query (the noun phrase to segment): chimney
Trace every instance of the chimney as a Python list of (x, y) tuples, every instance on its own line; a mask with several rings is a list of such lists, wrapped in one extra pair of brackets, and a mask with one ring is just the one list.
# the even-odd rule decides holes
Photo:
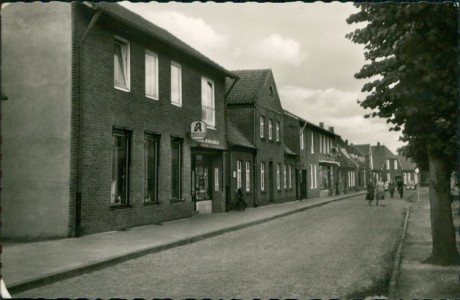
[(320, 128), (324, 128), (324, 123), (322, 122), (320, 122), (319, 125)]
[(348, 140), (345, 140), (345, 144), (348, 145)]
[(334, 133), (334, 127), (330, 126), (329, 129), (330, 132)]
[(380, 146), (380, 142), (377, 142), (377, 146)]

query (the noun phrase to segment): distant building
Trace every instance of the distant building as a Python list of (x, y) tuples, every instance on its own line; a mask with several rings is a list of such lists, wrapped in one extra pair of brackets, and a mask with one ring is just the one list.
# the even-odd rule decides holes
[(398, 155), (398, 159), (400, 163), (401, 167), (401, 169), (400, 173), (402, 177), (404, 184), (413, 183), (418, 184), (419, 182), (418, 183), (419, 178), (415, 172), (415, 170), (417, 167), (415, 163), (412, 160), (401, 155)]

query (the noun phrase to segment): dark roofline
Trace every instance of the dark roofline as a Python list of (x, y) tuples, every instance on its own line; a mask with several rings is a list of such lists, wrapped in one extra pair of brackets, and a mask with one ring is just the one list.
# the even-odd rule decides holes
[(304, 119), (289, 111), (285, 109), (283, 109), (284, 113), (295, 117), (300, 121), (298, 122), (303, 122), (307, 124), (307, 126), (314, 127), (314, 128), (327, 133), (338, 137), (341, 138), (341, 136), (334, 132), (332, 132), (325, 128), (322, 128)]
[[(234, 78), (239, 78), (237, 75), (221, 66), (205, 56), (201, 53), (166, 30), (154, 24), (141, 16), (122, 6), (116, 3), (112, 3), (111, 5), (117, 5), (120, 9), (124, 10), (145, 21), (159, 28), (172, 36), (183, 43), (187, 45), (198, 53), (195, 53), (189, 49), (187, 49), (165, 39), (159, 35), (146, 28), (128, 20), (122, 16), (111, 11), (106, 9), (106, 8), (98, 3), (93, 3), (95, 4), (90, 4), (93, 9), (99, 10), (112, 17), (123, 22), (128, 24), (133, 27), (149, 35), (154, 37), (155, 39), (160, 40), (164, 43), (171, 47), (186, 53), (196, 59), (210, 66), (215, 69), (220, 71), (229, 77)], [(89, 5), (83, 4), (87, 7)]]

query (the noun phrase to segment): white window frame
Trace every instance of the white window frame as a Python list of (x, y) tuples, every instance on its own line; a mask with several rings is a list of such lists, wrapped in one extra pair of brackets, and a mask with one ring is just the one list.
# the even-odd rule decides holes
[[(151, 99), (158, 100), (159, 100), (159, 82), (158, 73), (159, 75), (158, 66), (158, 54), (149, 50), (145, 50), (145, 93), (146, 97)], [(147, 57), (152, 57), (154, 62), (155, 68), (153, 75), (154, 86), (152, 94), (149, 94), (148, 87), (148, 85), (152, 82), (146, 79), (148, 79), (148, 68)]]
[[(114, 40), (114, 44), (119, 44), (124, 45), (127, 52), (126, 64), (125, 69), (124, 75), (126, 82), (126, 86), (117, 85), (115, 81), (115, 74), (116, 70), (115, 65), (115, 52), (114, 55), (114, 66), (113, 64), (114, 72), (114, 88), (123, 91), (129, 92), (130, 90), (130, 45), (129, 41), (125, 39), (115, 35)], [(121, 48), (123, 55), (123, 45)]]
[[(171, 73), (171, 80), (170, 84), (171, 88), (171, 94), (170, 96), (171, 100), (171, 104), (176, 105), (174, 106), (182, 107), (182, 68), (180, 64), (174, 61), (171, 61), (171, 67), (170, 65)], [(178, 87), (179, 89), (178, 94), (179, 98), (177, 102), (175, 100), (177, 99), (173, 99), (173, 76), (172, 72), (173, 68), (174, 67), (178, 69)]]
[(386, 161), (386, 169), (389, 170), (390, 170), (390, 161), (388, 158)]
[(314, 187), (314, 181), (313, 166), (314, 165), (310, 164), (310, 189), (313, 189)]
[(292, 166), (290, 163), (289, 168), (289, 173), (288, 171), (289, 175), (289, 188), (292, 189)]
[(264, 116), (260, 116), (259, 121), (260, 127), (259, 125), (260, 133), (260, 138), (264, 138), (265, 121), (265, 117)]
[(246, 192), (250, 192), (250, 180), (251, 182), (250, 172), (251, 166), (250, 161), (246, 161), (245, 166), (246, 170), (245, 168), (245, 186)]
[(280, 190), (281, 188), (281, 182), (280, 175), (281, 169), (280, 171), (281, 167), (281, 164), (279, 163), (277, 163), (277, 190)]
[(323, 142), (323, 137), (320, 133), (319, 138), (319, 153), (323, 153), (323, 143), (322, 140)]
[(269, 140), (272, 141), (273, 139), (273, 121), (274, 120), (270, 119), (268, 121), (268, 130), (269, 128), (268, 134)]
[(311, 132), (311, 153), (314, 154), (314, 132)]
[(305, 131), (301, 130), (300, 135), (300, 149), (303, 150), (304, 148), (304, 132)]
[(284, 188), (286, 191), (287, 187), (287, 166), (285, 163), (283, 166), (283, 178)]
[(316, 190), (317, 186), (317, 167), (315, 163), (314, 168), (314, 187)]
[(215, 168), (214, 171), (214, 191), (218, 192), (219, 190), (219, 168)]
[(276, 138), (276, 142), (279, 142), (280, 140), (280, 123), (278, 122), (275, 123), (276, 128), (275, 130)]
[(263, 162), (262, 161), (260, 165), (261, 181), (261, 191), (265, 191), (265, 163)]
[(241, 188), (242, 186), (242, 162), (241, 160), (237, 160), (237, 188)]
[(398, 162), (395, 158), (394, 163), (394, 170), (397, 170), (398, 168)]
[[(202, 120), (206, 123), (208, 128), (214, 129), (216, 124), (215, 125), (216, 117), (215, 96), (215, 86), (214, 81), (208, 78), (202, 76), (201, 81), (201, 91), (202, 103), (201, 101), (202, 107)], [(212, 87), (212, 97), (210, 100), (207, 96), (209, 95), (206, 93), (209, 83)], [(212, 111), (212, 120), (206, 119), (208, 116), (207, 109), (211, 109)], [(203, 117), (203, 110), (205, 110), (206, 112)]]

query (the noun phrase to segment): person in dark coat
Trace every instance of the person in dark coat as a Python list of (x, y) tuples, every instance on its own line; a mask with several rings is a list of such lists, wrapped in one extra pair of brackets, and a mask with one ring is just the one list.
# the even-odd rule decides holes
[(370, 179), (367, 185), (367, 190), (366, 199), (368, 202), (369, 206), (372, 206), (372, 201), (374, 200), (375, 188), (374, 184), (372, 180), (373, 179)]
[(391, 197), (392, 199), (394, 194), (395, 188), (395, 183), (394, 181), (390, 181), (388, 185), (388, 189)]
[(403, 198), (403, 193), (404, 189), (403, 188), (404, 184), (402, 179), (403, 178), (399, 177), (397, 179), (397, 185), (398, 193), (400, 194), (400, 198)]
[(244, 211), (247, 206), (247, 204), (244, 199), (242, 190), (243, 189), (239, 188), (237, 190), (236, 208), (239, 211)]

